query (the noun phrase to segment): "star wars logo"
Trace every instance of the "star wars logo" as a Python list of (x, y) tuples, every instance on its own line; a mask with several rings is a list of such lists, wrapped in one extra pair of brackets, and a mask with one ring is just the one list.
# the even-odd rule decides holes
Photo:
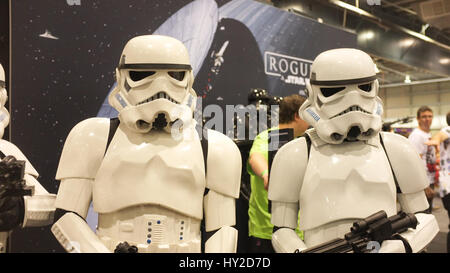
[(295, 57), (280, 54), (272, 52), (266, 51), (264, 59), (265, 67), (265, 74), (279, 77), (284, 83), (305, 86), (306, 82), (309, 78), (311, 67), (312, 61)]

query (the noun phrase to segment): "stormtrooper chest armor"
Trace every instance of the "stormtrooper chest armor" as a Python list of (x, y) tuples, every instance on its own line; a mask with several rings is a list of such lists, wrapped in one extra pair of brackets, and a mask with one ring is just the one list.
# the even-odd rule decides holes
[(147, 134), (140, 134), (124, 132), (127, 128), (121, 124), (116, 131), (95, 178), (93, 193), (93, 199), (94, 209), (100, 213), (109, 213), (131, 206), (148, 204), (161, 206), (198, 219), (202, 218), (202, 208), (203, 194), (206, 186), (203, 154), (199, 138), (195, 130), (190, 128), (185, 129), (184, 137), (180, 140), (175, 139), (170, 134), (160, 131), (152, 131)]
[(396, 188), (390, 165), (383, 149), (379, 142), (373, 146), (361, 141), (355, 142), (345, 142), (339, 145), (324, 144), (317, 147), (311, 146), (308, 164), (300, 193), (300, 229), (309, 230), (335, 221), (361, 219), (381, 210), (385, 210), (388, 216), (394, 215), (396, 211)]

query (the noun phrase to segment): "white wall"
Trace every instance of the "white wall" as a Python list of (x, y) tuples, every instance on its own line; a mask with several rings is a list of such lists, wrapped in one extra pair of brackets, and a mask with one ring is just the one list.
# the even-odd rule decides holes
[(407, 85), (391, 85), (381, 86), (379, 94), (380, 98), (383, 100), (384, 108), (383, 121), (390, 121), (408, 116), (414, 116), (414, 121), (410, 123), (401, 125), (396, 124), (394, 127), (417, 127), (416, 114), (418, 108), (423, 105), (427, 105), (433, 110), (434, 116), (432, 127), (433, 131), (438, 130), (446, 125), (446, 115), (450, 110), (450, 79), (446, 79), (446, 81), (417, 84), (415, 83)]

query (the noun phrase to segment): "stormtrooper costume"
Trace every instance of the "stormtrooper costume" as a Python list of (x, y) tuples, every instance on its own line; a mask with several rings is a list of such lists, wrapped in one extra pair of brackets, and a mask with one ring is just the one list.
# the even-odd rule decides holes
[[(193, 75), (187, 50), (181, 42), (171, 37), (152, 35), (134, 37), (125, 46), (116, 72), (117, 88), (110, 93), (109, 103), (119, 111), (118, 126), (114, 130), (112, 120), (103, 118), (92, 118), (82, 121), (73, 128), (66, 140), (55, 179), (61, 180), (56, 202), (58, 219), (52, 227), (52, 232), (67, 252), (114, 252), (118, 245), (126, 242), (136, 248), (138, 252), (201, 252), (201, 222), (204, 216), (206, 232), (215, 232), (205, 243), (205, 252), (235, 252), (237, 244), (237, 231), (233, 226), (235, 222), (235, 200), (239, 195), (241, 171), (241, 160), (239, 150), (232, 140), (219, 132), (208, 130), (206, 147), (203, 147), (193, 117), (196, 95), (192, 87)], [(84, 220), (91, 202), (99, 217), (96, 233), (92, 231)], [(208, 153), (204, 156), (202, 152), (206, 148)]]
[(0, 63), (0, 155), (0, 160), (8, 156), (12, 156), (17, 160), (25, 161), (24, 179), (26, 183), (26, 187), (32, 190), (32, 196), (14, 197), (2, 202), (3, 206), (0, 210), (0, 253), (6, 252), (6, 245), (7, 239), (10, 234), (11, 230), (18, 226), (23, 228), (28, 227), (34, 227), (48, 225), (52, 224), (55, 209), (54, 206), (56, 195), (48, 193), (46, 189), (37, 181), (39, 175), (29, 161), (17, 146), (10, 142), (2, 139), (4, 133), (4, 129), (8, 126), (10, 118), (8, 111), (4, 106), (8, 97), (5, 87), (5, 74), (2, 66)]
[[(300, 251), (337, 238), (343, 238), (345, 233), (349, 232), (352, 223), (382, 210), (386, 212), (389, 218), (401, 210), (408, 213), (414, 213), (419, 223), (416, 229), (410, 229), (400, 234), (409, 244), (413, 252), (421, 251), (434, 237), (438, 231), (438, 225), (433, 215), (417, 213), (426, 209), (428, 205), (424, 192), (428, 182), (420, 157), (405, 137), (396, 134), (380, 132), (381, 125), (382, 103), (377, 95), (379, 86), (376, 77), (376, 67), (369, 55), (357, 49), (335, 49), (324, 52), (317, 57), (312, 64), (310, 81), (307, 85), (308, 99), (299, 109), (300, 116), (315, 128), (306, 131), (307, 136), (292, 141), (282, 147), (275, 156), (270, 179), (268, 196), (272, 203), (272, 222), (276, 227), (272, 237), (273, 248), (278, 252), (289, 252)], [(386, 240), (381, 245), (380, 252), (405, 252), (405, 246), (401, 240)], [(300, 229), (304, 231), (304, 242), (297, 236), (294, 230), (297, 224), (297, 213), (300, 212)]]

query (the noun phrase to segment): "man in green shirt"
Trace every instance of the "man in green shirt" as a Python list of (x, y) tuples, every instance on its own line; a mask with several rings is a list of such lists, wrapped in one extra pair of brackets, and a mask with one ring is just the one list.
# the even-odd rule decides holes
[(270, 253), (274, 252), (271, 242), (273, 227), (271, 223), (271, 215), (268, 209), (268, 192), (267, 192), (269, 180), (268, 151), (268, 132), (272, 130), (278, 130), (292, 128), (294, 133), (294, 138), (301, 136), (308, 128), (309, 124), (300, 118), (297, 111), (306, 99), (298, 95), (291, 95), (284, 98), (280, 103), (279, 126), (267, 130), (262, 132), (254, 139), (247, 164), (247, 170), (250, 175), (251, 193), (249, 203), (249, 208), (248, 212), (249, 218), (249, 252), (258, 253)]

